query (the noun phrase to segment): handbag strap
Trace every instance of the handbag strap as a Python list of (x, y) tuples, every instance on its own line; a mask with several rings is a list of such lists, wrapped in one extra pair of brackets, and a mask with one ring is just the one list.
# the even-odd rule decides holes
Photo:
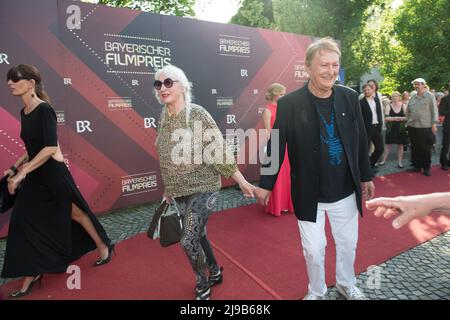
[(158, 208), (155, 213), (150, 224), (147, 234), (150, 236), (153, 236), (158, 224), (161, 217), (167, 210), (169, 207), (169, 205), (165, 200)]

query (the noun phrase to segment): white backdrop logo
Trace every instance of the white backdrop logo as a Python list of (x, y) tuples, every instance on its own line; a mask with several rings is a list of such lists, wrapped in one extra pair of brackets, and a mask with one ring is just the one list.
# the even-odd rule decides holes
[(154, 191), (156, 190), (158, 185), (156, 172), (147, 172), (145, 173), (140, 173), (126, 176), (122, 176), (121, 188), (122, 190), (122, 196), (129, 196), (131, 195)]
[(221, 109), (224, 108), (229, 108), (233, 107), (234, 104), (233, 97), (218, 97), (217, 100), (217, 108)]
[[(105, 61), (108, 66), (112, 68), (117, 67), (140, 67), (151, 68), (154, 70), (161, 69), (166, 65), (171, 64), (171, 48), (157, 44), (143, 44), (135, 43), (136, 40), (146, 40), (154, 42), (170, 42), (165, 40), (138, 37), (122, 35), (106, 34), (104, 36), (119, 37), (123, 38), (119, 41), (104, 41)], [(121, 73), (133, 73), (133, 71), (124, 71)], [(129, 39), (133, 39), (132, 42), (127, 42)]]
[(65, 112), (61, 110), (57, 111), (55, 111), (57, 118), (57, 125), (64, 125), (65, 123)]
[(230, 35), (221, 34), (218, 41), (219, 45), (219, 55), (224, 56), (239, 57), (250, 58), (251, 51), (251, 47), (250, 38), (246, 37), (242, 37)]
[(308, 80), (309, 76), (305, 68), (305, 64), (304, 61), (296, 61), (294, 65), (294, 78), (296, 82), (305, 82)]
[(156, 128), (156, 119), (153, 117), (147, 117), (149, 118), (144, 118), (144, 128)]
[(124, 110), (129, 110), (133, 108), (132, 104), (132, 100), (131, 97), (109, 97), (107, 101), (109, 110), (112, 111), (119, 110), (123, 111)]
[(86, 120), (82, 120), (84, 121), (76, 121), (76, 127), (77, 133), (83, 133), (87, 131), (88, 132), (92, 133), (93, 131), (91, 127), (91, 122)]
[(8, 60), (8, 55), (5, 53), (0, 53), (0, 64), (1, 64), (5, 63), (9, 65), (10, 64)]

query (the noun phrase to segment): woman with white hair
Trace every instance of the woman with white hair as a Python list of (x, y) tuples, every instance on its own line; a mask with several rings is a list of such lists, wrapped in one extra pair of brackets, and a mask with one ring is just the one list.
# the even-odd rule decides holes
[[(158, 128), (157, 147), (160, 159), (160, 167), (165, 188), (164, 196), (169, 202), (174, 201), (183, 219), (183, 227), (181, 245), (189, 259), (196, 277), (196, 300), (209, 300), (211, 293), (211, 287), (223, 282), (222, 269), (217, 263), (206, 234), (206, 224), (214, 206), (218, 192), (221, 187), (221, 175), (225, 177), (232, 177), (239, 185), (246, 197), (253, 197), (254, 186), (247, 182), (238, 169), (233, 156), (228, 153), (220, 131), (210, 114), (202, 107), (191, 102), (191, 86), (184, 72), (180, 69), (172, 65), (167, 65), (155, 74), (154, 89), (155, 96), (160, 103), (164, 105), (161, 115)], [(202, 159), (197, 159), (200, 154)], [(211, 143), (211, 137), (215, 137)]]

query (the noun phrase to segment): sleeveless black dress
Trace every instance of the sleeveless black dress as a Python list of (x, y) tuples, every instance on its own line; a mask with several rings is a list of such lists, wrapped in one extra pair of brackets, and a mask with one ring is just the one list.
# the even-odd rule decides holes
[[(386, 129), (385, 144), (407, 144), (408, 140), (406, 130), (406, 121), (391, 121), (386, 123)], [(404, 111), (402, 107), (399, 113), (395, 113), (390, 104), (389, 109), (389, 117), (405, 117)]]
[[(42, 273), (54, 273), (65, 272), (70, 263), (90, 251), (96, 249), (95, 243), (80, 224), (71, 219), (72, 203), (76, 204), (89, 217), (103, 242), (108, 246), (111, 242), (105, 231), (82, 196), (65, 164), (51, 158), (41, 166), (28, 174), (17, 193), (15, 204), (12, 212), (7, 240), (4, 264), (1, 277), (10, 278), (29, 276), (35, 276)], [(42, 103), (27, 115), (21, 110), (21, 137), (24, 142), (30, 161), (46, 146), (57, 146), (57, 126), (56, 115), (50, 104)]]

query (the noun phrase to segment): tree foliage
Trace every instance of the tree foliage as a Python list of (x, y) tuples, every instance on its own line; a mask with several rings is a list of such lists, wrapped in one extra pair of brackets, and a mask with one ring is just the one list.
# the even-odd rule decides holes
[(257, 27), (271, 29), (275, 29), (276, 25), (275, 27), (273, 12), (272, 0), (244, 0), (239, 10), (232, 18), (230, 22), (236, 24), (248, 26), (253, 27)]
[(392, 72), (392, 76), (397, 79), (400, 87), (411, 90), (411, 86), (410, 82), (417, 77), (421, 77), (425, 78), (430, 86), (435, 88), (440, 89), (450, 81), (450, 24), (449, 5), (448, 0), (409, 0), (401, 7), (398, 15), (394, 20), (396, 37), (402, 45), (407, 55), (400, 60), (397, 69)]
[(121, 7), (138, 10), (162, 14), (193, 17), (195, 15), (193, 7), (195, 3), (195, 0), (99, 0), (98, 3), (112, 6), (117, 7)]
[(347, 79), (357, 81), (362, 74), (369, 69), (368, 56), (351, 46), (359, 36), (363, 25), (368, 16), (366, 9), (375, 3), (381, 5), (389, 1), (387, 0), (268, 0), (245, 0), (236, 15), (232, 18), (231, 22), (242, 25), (267, 28), (288, 32), (319, 37), (329, 36), (341, 41), (342, 54), (343, 58), (342, 64), (346, 71)]
[(367, 10), (372, 5), (384, 6), (389, 0), (377, 0), (373, 1), (367, 0), (274, 0), (274, 14), (276, 23), (280, 30), (319, 37), (324, 37), (329, 36), (341, 41), (342, 57), (342, 65), (346, 70), (346, 75), (347, 81), (352, 81), (357, 82), (362, 74), (369, 69), (369, 61), (366, 47), (355, 47), (354, 43), (360, 36), (364, 24), (370, 15)]

